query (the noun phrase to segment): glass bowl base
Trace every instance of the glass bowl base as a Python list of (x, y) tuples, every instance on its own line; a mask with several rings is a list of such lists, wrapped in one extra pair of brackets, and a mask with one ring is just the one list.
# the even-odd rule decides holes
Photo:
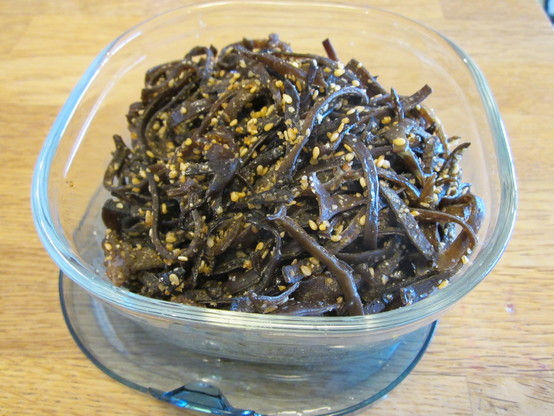
[(350, 363), (327, 363), (323, 365), (292, 365), (260, 364), (220, 358), (189, 351), (155, 336), (134, 321), (106, 306), (60, 272), (59, 287), (62, 310), (68, 327), (75, 341), (85, 354), (97, 367), (116, 380), (130, 387), (176, 406), (206, 413), (234, 416), (263, 415), (311, 416), (338, 415), (354, 412), (383, 398), (409, 374), (422, 357), (433, 336), (437, 321), (401, 337), (391, 347)]

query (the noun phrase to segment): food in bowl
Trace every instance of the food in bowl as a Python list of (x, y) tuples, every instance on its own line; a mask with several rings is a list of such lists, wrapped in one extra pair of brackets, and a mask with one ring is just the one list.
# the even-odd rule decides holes
[(131, 140), (130, 148), (119, 135), (114, 136), (116, 149), (103, 181), (112, 196), (103, 206), (102, 217), (107, 229), (103, 243), (106, 271), (113, 283), (149, 297), (203, 307), (272, 314), (301, 315), (357, 315), (377, 313), (411, 304), (448, 285), (448, 279), (464, 264), (475, 245), (484, 210), (481, 200), (463, 180), (459, 160), (468, 143), (458, 144), (459, 137), (447, 137), (439, 120), (421, 103), (432, 93), (427, 85), (407, 96), (385, 89), (360, 62), (352, 59), (343, 65), (329, 40), (322, 42), (327, 56), (295, 52), (275, 34), (265, 39), (236, 41), (218, 51), (213, 47), (195, 47), (181, 60), (161, 64), (147, 71), (140, 102), (132, 103), (127, 116)]

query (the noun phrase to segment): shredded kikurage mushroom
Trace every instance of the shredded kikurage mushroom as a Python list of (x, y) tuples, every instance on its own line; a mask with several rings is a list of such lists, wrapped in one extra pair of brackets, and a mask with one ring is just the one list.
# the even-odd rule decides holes
[(212, 47), (195, 47), (180, 60), (162, 64), (147, 71), (140, 101), (131, 105), (127, 116), (131, 141), (128, 147), (120, 136), (114, 135), (115, 151), (104, 177), (104, 187), (112, 193), (101, 211), (107, 230), (103, 245), (107, 275), (114, 284), (149, 297), (203, 307), (272, 314), (332, 316), (372, 314), (412, 304), (447, 286), (450, 277), (466, 263), (477, 242), (477, 233), (484, 215), (483, 203), (462, 180), (461, 157), (469, 143), (456, 144), (458, 137), (447, 138), (439, 121), (421, 104), (432, 92), (427, 84), (408, 97), (383, 88), (361, 63), (353, 59), (343, 65), (329, 39), (322, 43), (327, 56), (295, 52), (275, 34), (264, 40), (243, 39), (219, 51)]

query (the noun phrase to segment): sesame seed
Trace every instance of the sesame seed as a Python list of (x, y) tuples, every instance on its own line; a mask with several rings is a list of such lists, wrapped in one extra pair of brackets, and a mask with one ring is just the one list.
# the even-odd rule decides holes
[(366, 181), (364, 177), (360, 177), (359, 182), (362, 188), (365, 188), (367, 185)]
[(166, 235), (165, 239), (166, 243), (175, 243), (177, 240), (175, 234), (171, 232), (168, 232)]
[(463, 264), (467, 264), (469, 261), (468, 257), (465, 255), (464, 254), (461, 258), (461, 260)]
[(278, 88), (282, 88), (284, 85), (282, 81), (281, 80), (277, 80), (276, 82), (275, 80), (275, 86)]
[(252, 261), (249, 259), (248, 259), (243, 262), (243, 268), (247, 269), (251, 269), (252, 267)]
[(169, 279), (172, 285), (176, 286), (180, 284), (178, 276), (174, 273), (172, 273), (169, 275)]
[(192, 140), (191, 138), (187, 138), (184, 142), (185, 147), (186, 146), (190, 146), (192, 144)]
[(184, 261), (185, 262), (189, 260), (187, 256), (179, 256), (176, 258), (180, 261)]
[(340, 241), (342, 238), (342, 236), (338, 235), (334, 234), (336, 235), (332, 235), (330, 239), (332, 240), (330, 241), (336, 242)]
[(308, 260), (311, 264), (315, 266), (319, 266), (320, 264), (320, 260), (318, 258), (314, 257), (309, 257)]
[(113, 248), (113, 247), (110, 243), (106, 242), (104, 243), (104, 247), (107, 251), (111, 251)]
[(229, 126), (233, 127), (234, 126), (238, 124), (238, 120), (237, 119), (233, 119), (229, 124)]
[(287, 108), (287, 109), (289, 113), (294, 113), (295, 111), (294, 107), (290, 106)]
[(208, 237), (206, 241), (206, 246), (207, 244), (208, 248), (210, 248), (214, 247), (215, 243), (213, 238), (212, 237)]
[(148, 150), (145, 152), (148, 157), (153, 158), (155, 157), (154, 153), (150, 150)]
[(367, 219), (366, 215), (362, 215), (359, 219), (359, 224), (363, 226), (366, 222), (366, 217)]
[(449, 281), (447, 280), (443, 280), (442, 282), (437, 285), (438, 290), (439, 289), (442, 289), (448, 286), (449, 285)]
[(338, 140), (339, 136), (339, 133), (337, 132), (335, 132), (331, 134), (330, 139), (329, 137), (330, 142), (334, 142)]
[(256, 251), (260, 251), (264, 249), (265, 245), (263, 242), (259, 242), (256, 246), (255, 249)]
[(274, 125), (273, 123), (267, 123), (264, 127), (264, 131), (266, 131), (266, 132), (272, 129)]
[(338, 77), (342, 76), (345, 72), (345, 70), (343, 69), (337, 68), (339, 69), (335, 69), (333, 73), (334, 76)]
[(283, 101), (288, 104), (291, 104), (293, 101), (291, 96), (287, 94), (283, 94)]
[(357, 111), (356, 108), (352, 108), (348, 110), (346, 114), (349, 115), (350, 115), (356, 112)]
[(308, 222), (309, 226), (312, 230), (316, 231), (318, 230), (318, 226), (317, 225), (314, 221), (310, 219)]
[(382, 124), (386, 124), (385, 125), (390, 123), (391, 122), (391, 118), (390, 116), (386, 116), (381, 120)]
[(301, 271), (304, 276), (310, 276), (312, 274), (312, 270), (310, 266), (306, 265), (301, 265), (300, 268)]
[(450, 171), (452, 175), (457, 175), (459, 173), (460, 169), (460, 167), (458, 163), (454, 163)]
[(360, 86), (360, 82), (357, 80), (352, 80), (351, 84), (355, 87), (359, 87)]
[(393, 140), (393, 145), (395, 146), (402, 147), (406, 145), (406, 139), (399, 137)]
[(318, 146), (315, 146), (312, 151), (312, 157), (313, 159), (317, 159), (318, 158), (320, 154), (320, 150)]
[(349, 162), (353, 160), (355, 156), (355, 154), (353, 153), (347, 153), (345, 156), (345, 160)]
[(147, 210), (145, 213), (145, 224), (147, 224), (148, 225), (152, 223), (153, 218), (150, 210)]

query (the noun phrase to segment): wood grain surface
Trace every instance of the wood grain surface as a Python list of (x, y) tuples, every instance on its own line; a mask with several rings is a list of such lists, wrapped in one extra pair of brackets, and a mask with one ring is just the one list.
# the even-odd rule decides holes
[[(487, 279), (442, 318), (437, 335), (423, 359), (410, 376), (384, 400), (363, 411), (363, 415), (531, 415), (546, 416), (554, 414), (554, 193), (552, 187), (554, 172), (554, 35), (551, 25), (535, 0), (419, 0), (367, 0), (358, 2), (398, 12), (440, 30), (470, 54), (485, 73), (499, 105), (510, 139), (516, 166), (520, 196), (517, 226), (505, 255)], [(94, 0), (26, 0), (16, 1), (2, 0), (0, 4), (0, 270), (0, 415), (178, 415), (188, 413), (131, 390), (103, 374), (78, 349), (67, 330), (58, 304), (57, 269), (39, 242), (33, 224), (29, 201), (31, 177), (36, 158), (50, 127), (73, 86), (94, 57), (114, 36), (153, 13), (191, 2), (163, 0)]]

